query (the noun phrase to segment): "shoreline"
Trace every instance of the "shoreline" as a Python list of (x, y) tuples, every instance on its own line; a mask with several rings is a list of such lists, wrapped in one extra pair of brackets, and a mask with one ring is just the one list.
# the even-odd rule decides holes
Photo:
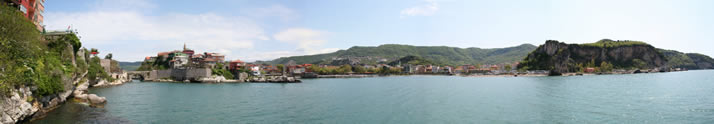
[(617, 75), (640, 74), (657, 73), (680, 72), (685, 72), (683, 71), (678, 71), (656, 72), (652, 72), (646, 71), (639, 73), (634, 73), (634, 71), (629, 72), (611, 72), (589, 73), (564, 73), (560, 75), (538, 74), (472, 74), (468, 75), (456, 74), (393, 74), (389, 75), (375, 74), (356, 74), (334, 75), (318, 75), (314, 77), (307, 78), (303, 77), (295, 79), (299, 82), (285, 82), (279, 81), (257, 80), (261, 77), (254, 77), (249, 79), (245, 81), (237, 80), (225, 80), (218, 82), (192, 82), (178, 81), (167, 79), (153, 80), (149, 80), (145, 81), (139, 80), (137, 81), (144, 82), (158, 82), (181, 83), (300, 83), (300, 79), (310, 79), (333, 78), (368, 78), (381, 77), (404, 76), (448, 76), (471, 77), (476, 77), (474, 78), (483, 77), (558, 77), (581, 76), (606, 75)]

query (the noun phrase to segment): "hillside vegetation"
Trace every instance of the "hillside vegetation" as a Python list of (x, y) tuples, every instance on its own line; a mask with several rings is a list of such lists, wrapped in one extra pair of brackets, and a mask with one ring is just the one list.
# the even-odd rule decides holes
[(695, 69), (714, 69), (714, 59), (706, 55), (695, 53), (684, 53), (677, 51), (672, 50), (658, 49), (666, 58), (668, 62), (667, 61), (666, 67), (679, 68), (683, 68), (692, 70)]
[[(371, 64), (386, 63), (408, 56), (413, 56), (420, 57), (437, 65), (452, 65), (475, 64), (494, 64), (516, 62), (521, 60), (530, 52), (534, 50), (536, 46), (528, 44), (524, 44), (519, 46), (504, 48), (483, 49), (479, 48), (463, 48), (440, 46), (415, 46), (407, 45), (388, 44), (375, 47), (356, 46), (345, 50), (341, 50), (336, 52), (324, 54), (300, 56), (286, 57), (279, 58), (275, 60), (266, 62), (272, 64), (284, 64), (291, 60), (295, 61), (298, 64), (330, 64), (334, 61), (338, 60), (349, 59), (357, 61), (361, 64)], [(341, 65), (346, 63), (340, 63), (334, 65)]]
[[(82, 45), (77, 35), (73, 33), (45, 38), (30, 21), (23, 17), (22, 13), (8, 6), (0, 6), (0, 54), (0, 85), (0, 91), (4, 94), (15, 88), (36, 86), (37, 88), (32, 91), (35, 95), (41, 96), (54, 94), (71, 89), (71, 79), (92, 69), (92, 65), (97, 65), (100, 63), (77, 58), (87, 58), (88, 56), (86, 49), (80, 49)], [(96, 73), (91, 73), (88, 75), (96, 75), (100, 77), (108, 77), (100, 66), (99, 68), (94, 68)]]
[(614, 41), (610, 39), (604, 39), (594, 43), (590, 43), (580, 44), (581, 46), (598, 47), (604, 48), (605, 47), (610, 47), (608, 48), (617, 47), (622, 47), (640, 45), (650, 45), (646, 43), (641, 41), (623, 40), (622, 41), (618, 40), (619, 41)]
[(711, 69), (714, 62), (709, 56), (693, 53), (682, 53), (677, 51), (658, 49), (646, 43), (639, 41), (616, 41), (605, 39), (594, 43), (578, 44), (567, 44), (553, 40), (546, 41), (544, 45), (539, 46), (536, 50), (530, 53), (519, 65), (519, 69), (526, 70), (550, 70), (557, 73), (574, 72), (581, 72), (588, 68), (594, 68), (598, 71), (609, 71), (613, 69), (661, 69), (674, 68), (697, 69)]
[(119, 63), (121, 69), (127, 71), (136, 71), (141, 66), (142, 62), (118, 62), (118, 65)]

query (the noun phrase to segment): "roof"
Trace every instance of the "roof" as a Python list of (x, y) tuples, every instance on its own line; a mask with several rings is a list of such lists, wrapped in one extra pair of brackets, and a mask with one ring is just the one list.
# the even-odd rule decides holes
[(231, 61), (231, 63), (246, 63), (238, 59)]
[(202, 61), (218, 61), (218, 60), (211, 58), (206, 58)]
[(156, 55), (161, 56), (165, 56), (171, 53), (167, 52), (161, 52)]

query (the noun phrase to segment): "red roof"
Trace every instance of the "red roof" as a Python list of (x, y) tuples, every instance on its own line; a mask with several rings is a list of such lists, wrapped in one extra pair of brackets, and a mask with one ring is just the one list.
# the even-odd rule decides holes
[(211, 58), (206, 58), (202, 61), (218, 61), (218, 60)]
[(237, 59), (232, 61), (230, 62), (232, 63), (245, 63), (242, 61)]
[(156, 55), (161, 56), (165, 56), (171, 53), (167, 52), (161, 52)]

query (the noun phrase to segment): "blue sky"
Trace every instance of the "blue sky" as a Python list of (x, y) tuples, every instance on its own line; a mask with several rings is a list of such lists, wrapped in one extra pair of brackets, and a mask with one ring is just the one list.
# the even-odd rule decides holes
[(104, 53), (113, 53), (115, 58), (121, 61), (141, 61), (146, 56), (154, 56), (157, 52), (180, 49), (184, 43), (199, 52), (220, 52), (228, 54), (226, 59), (240, 59), (245, 61), (270, 60), (279, 57), (325, 53), (356, 46), (375, 46), (383, 44), (407, 44), (412, 45), (493, 48), (508, 47), (527, 43), (539, 45), (550, 39), (571, 43), (581, 43), (592, 42), (605, 38), (617, 40), (635, 40), (644, 41), (660, 48), (714, 55), (714, 15), (714, 1), (706, 0), (520, 0), (317, 0), (215, 0), (208, 1), (179, 0), (50, 0), (46, 2), (45, 24), (49, 30), (62, 30), (70, 26), (78, 30), (85, 47), (98, 48)]

